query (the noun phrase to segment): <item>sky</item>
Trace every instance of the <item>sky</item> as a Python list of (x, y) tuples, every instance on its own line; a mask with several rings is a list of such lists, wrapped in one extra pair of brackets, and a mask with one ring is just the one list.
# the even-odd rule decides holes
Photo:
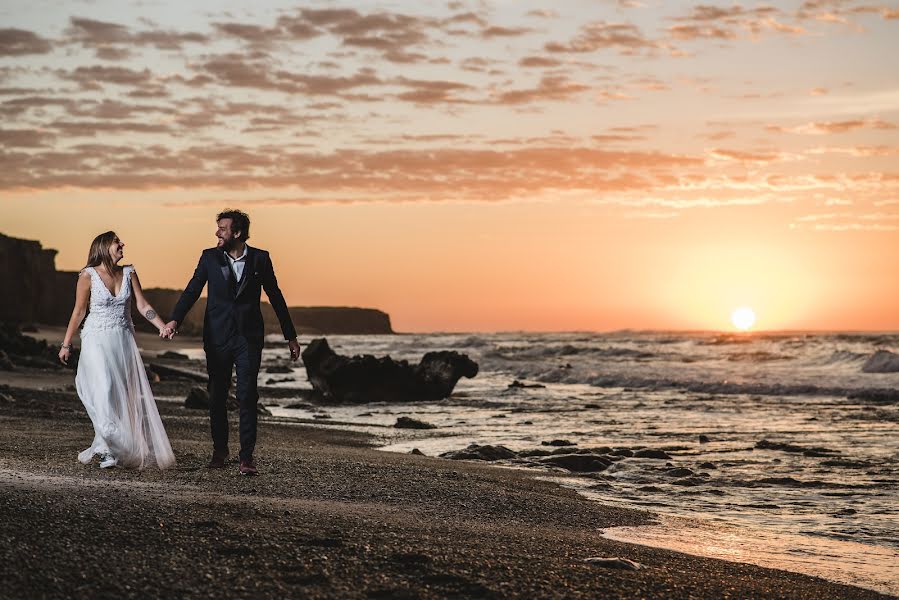
[(31, 239), (58, 250), (57, 269), (79, 270), (94, 236), (112, 228), (126, 244), (126, 262), (135, 264), (145, 287), (182, 288), (203, 249), (214, 245), (215, 214), (238, 207), (252, 216), (250, 244), (269, 250), (289, 305), (364, 306), (387, 311), (396, 331), (605, 331), (622, 329), (731, 330), (730, 314), (741, 305), (755, 310), (758, 330), (899, 330), (899, 1), (813, 0), (768, 3), (611, 0), (452, 2), (109, 1), (3, 0), (0, 11), (0, 233)]

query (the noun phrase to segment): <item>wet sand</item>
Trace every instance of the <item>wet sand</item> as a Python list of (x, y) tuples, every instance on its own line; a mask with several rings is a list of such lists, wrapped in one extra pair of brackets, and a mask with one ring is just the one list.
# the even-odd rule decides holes
[[(656, 598), (875, 598), (879, 594), (792, 573), (703, 558), (608, 540), (599, 536), (600, 528), (651, 523), (652, 514), (591, 502), (527, 472), (429, 457), (378, 452), (372, 436), (260, 417), (257, 455), (261, 476), (239, 477), (235, 463), (224, 470), (205, 470), (210, 447), (206, 414), (171, 403), (159, 404), (178, 462), (176, 470), (105, 470), (77, 463), (76, 454), (90, 443), (92, 427), (73, 391), (55, 386), (61, 375), (21, 369), (14, 377), (0, 372), (0, 512), (0, 572), (7, 597), (204, 597), (421, 598), (651, 597)], [(636, 572), (584, 562), (590, 557), (622, 557), (645, 566)], [(232, 422), (232, 450), (236, 450), (236, 422)]]

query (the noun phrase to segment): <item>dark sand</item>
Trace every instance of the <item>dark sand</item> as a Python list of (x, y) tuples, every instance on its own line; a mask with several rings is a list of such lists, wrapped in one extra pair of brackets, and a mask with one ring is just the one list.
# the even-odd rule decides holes
[[(369, 436), (260, 418), (257, 455), (261, 476), (239, 477), (235, 463), (224, 470), (205, 470), (210, 448), (207, 415), (169, 403), (159, 404), (179, 464), (165, 473), (153, 468), (140, 472), (80, 465), (75, 455), (90, 444), (92, 427), (75, 393), (67, 389), (38, 389), (61, 378), (44, 372), (23, 370), (0, 374), (0, 439), (0, 597), (116, 597), (477, 598), (640, 598), (874, 598), (879, 594), (805, 576), (605, 540), (598, 535), (600, 528), (649, 522), (652, 515), (595, 503), (525, 472), (473, 463), (375, 451)], [(584, 559), (599, 556), (628, 558), (647, 568), (632, 572), (588, 564)], [(236, 423), (232, 422), (232, 450), (236, 450)]]

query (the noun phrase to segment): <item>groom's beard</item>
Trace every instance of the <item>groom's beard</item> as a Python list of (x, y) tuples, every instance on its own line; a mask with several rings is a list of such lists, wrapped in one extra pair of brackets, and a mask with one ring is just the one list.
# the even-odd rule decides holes
[(237, 240), (233, 238), (229, 240), (224, 240), (221, 247), (225, 252), (229, 252), (234, 249), (237, 245)]

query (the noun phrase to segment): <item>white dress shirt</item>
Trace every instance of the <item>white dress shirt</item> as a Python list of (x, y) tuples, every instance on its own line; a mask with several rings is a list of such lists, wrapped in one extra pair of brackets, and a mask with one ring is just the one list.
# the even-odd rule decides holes
[(234, 274), (237, 282), (241, 281), (245, 265), (248, 252), (248, 247), (245, 243), (244, 250), (241, 256), (235, 259), (227, 252), (224, 253), (228, 259), (231, 266), (231, 269)]

